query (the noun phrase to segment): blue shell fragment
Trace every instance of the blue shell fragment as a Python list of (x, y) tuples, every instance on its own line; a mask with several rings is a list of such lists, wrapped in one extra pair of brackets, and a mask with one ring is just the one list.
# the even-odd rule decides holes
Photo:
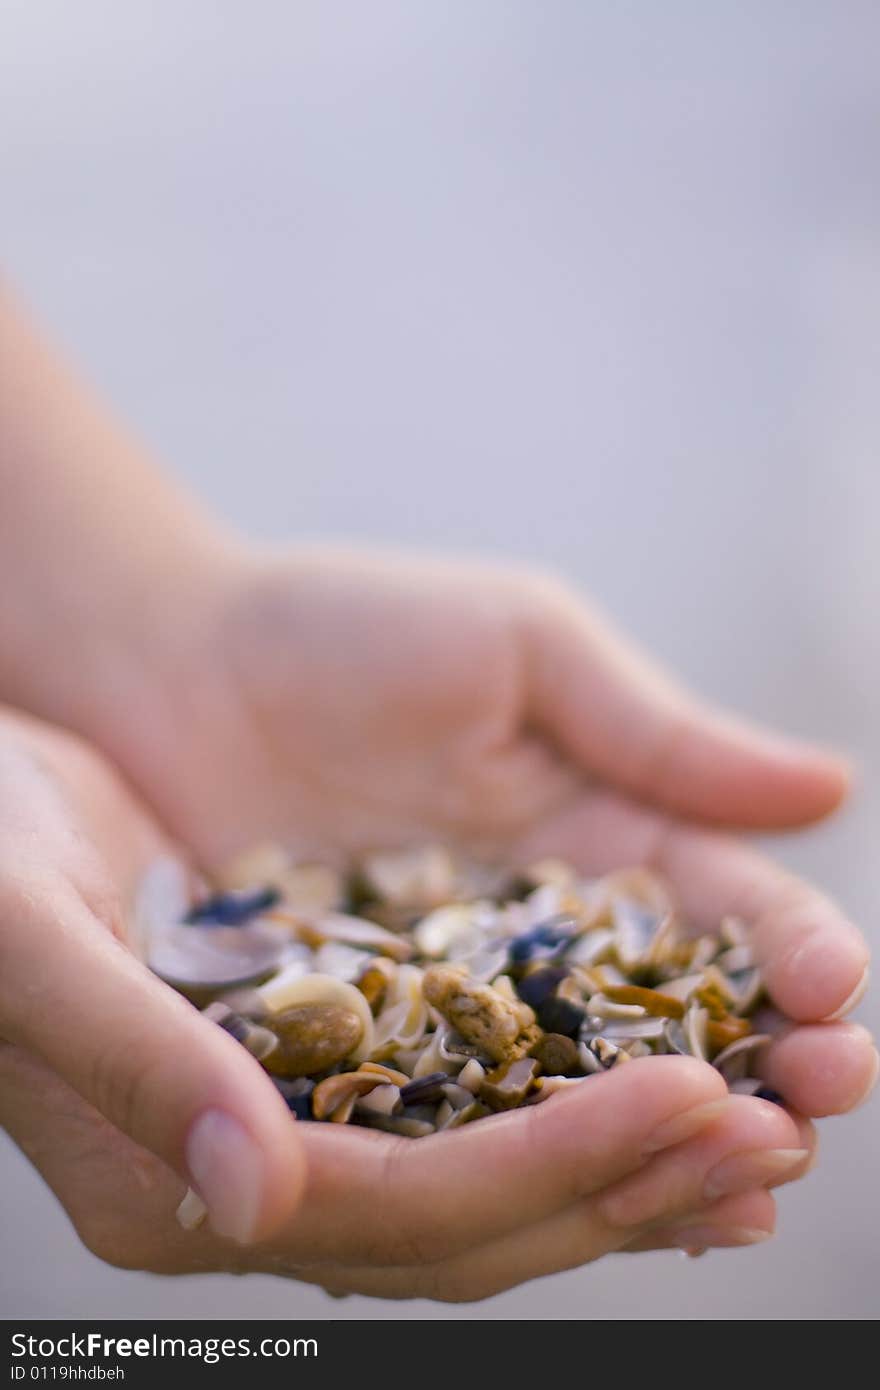
[(252, 917), (276, 905), (282, 897), (277, 888), (267, 887), (255, 890), (218, 894), (193, 907), (184, 919), (185, 924), (209, 926), (238, 926), (246, 924)]
[(552, 957), (560, 947), (565, 945), (578, 930), (575, 920), (564, 915), (559, 915), (536, 925), (514, 938), (510, 948), (510, 960), (516, 964), (523, 964), (538, 956)]

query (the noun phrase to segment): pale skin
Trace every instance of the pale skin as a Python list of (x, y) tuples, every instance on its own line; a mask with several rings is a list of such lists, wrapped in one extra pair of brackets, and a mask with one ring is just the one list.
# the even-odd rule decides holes
[[(835, 905), (723, 829), (780, 829), (822, 818), (845, 796), (848, 771), (836, 758), (742, 726), (704, 707), (631, 650), (580, 598), (546, 577), (485, 566), (325, 551), (265, 552), (223, 532), (137, 452), (4, 304), (0, 319), (0, 568), (17, 602), (0, 607), (0, 696), (11, 705), (0, 718), (0, 1119), (55, 1191), (86, 1243), (110, 1262), (166, 1272), (223, 1269), (275, 1271), (343, 1292), (469, 1300), (615, 1250), (750, 1244), (773, 1230), (772, 1187), (808, 1170), (816, 1143), (809, 1117), (843, 1113), (861, 1102), (875, 1081), (878, 1057), (864, 1029), (839, 1017), (856, 1003), (868, 966), (864, 941)], [(645, 1059), (535, 1108), (422, 1141), (295, 1122), (250, 1056), (150, 975), (123, 945), (133, 885), (146, 863), (170, 849), (203, 866), (265, 838), (312, 856), (440, 839), (520, 862), (552, 851), (593, 872), (644, 861), (667, 875), (694, 925), (710, 927), (730, 911), (752, 922), (776, 1013), (761, 1072), (792, 1108), (727, 1095), (715, 1071), (688, 1058)], [(201, 1188), (211, 1221), (194, 1233), (179, 1229), (173, 1213), (188, 1183)]]

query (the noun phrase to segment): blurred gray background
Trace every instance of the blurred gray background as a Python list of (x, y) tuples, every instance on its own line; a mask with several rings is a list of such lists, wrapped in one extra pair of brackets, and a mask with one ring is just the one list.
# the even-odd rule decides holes
[[(880, 504), (880, 9), (875, 0), (665, 0), (357, 0), (233, 3), (228, 0), (0, 0), (0, 260), (51, 329), (156, 452), (240, 526), (271, 538), (334, 536), (507, 555), (552, 566), (594, 592), (624, 625), (711, 696), (778, 725), (850, 748), (865, 772), (856, 804), (831, 827), (779, 844), (780, 855), (831, 888), (871, 932), (880, 885), (876, 835), (880, 810), (878, 511)], [(766, 1247), (688, 1261), (673, 1254), (618, 1258), (466, 1308), (329, 1301), (320, 1291), (266, 1278), (165, 1280), (106, 1269), (79, 1248), (55, 1202), (8, 1144), (1, 1149), (0, 1305), (6, 1317), (363, 1316), (634, 1318), (868, 1318), (879, 1311), (878, 1106), (824, 1126), (821, 1169), (781, 1199), (780, 1238)]]

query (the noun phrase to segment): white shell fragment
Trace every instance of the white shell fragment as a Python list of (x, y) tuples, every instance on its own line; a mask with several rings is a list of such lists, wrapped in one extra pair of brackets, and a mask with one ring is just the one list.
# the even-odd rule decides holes
[(176, 1218), (180, 1226), (186, 1231), (193, 1231), (203, 1224), (207, 1217), (207, 1207), (201, 1198), (192, 1188), (188, 1188), (186, 1193), (176, 1210)]

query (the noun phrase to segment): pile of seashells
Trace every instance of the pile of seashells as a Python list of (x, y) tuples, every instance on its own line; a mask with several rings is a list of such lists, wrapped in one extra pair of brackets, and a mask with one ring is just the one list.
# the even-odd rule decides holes
[(279, 846), (264, 846), (237, 857), (193, 906), (184, 877), (145, 884), (140, 913), (141, 940), (148, 964), (239, 1041), (269, 1073), (291, 1111), (300, 1119), (349, 1122), (412, 1137), (427, 1136), (506, 1109), (543, 1102), (555, 1092), (636, 1058), (665, 1053), (689, 1054), (713, 1063), (733, 1091), (779, 1099), (748, 1073), (753, 1051), (767, 1041), (749, 1022), (762, 997), (762, 981), (743, 922), (725, 917), (716, 936), (688, 933), (662, 880), (640, 868), (588, 880), (559, 860), (547, 860), (516, 872), (463, 862), (439, 846), (367, 856), (348, 874), (322, 864), (296, 864)]

